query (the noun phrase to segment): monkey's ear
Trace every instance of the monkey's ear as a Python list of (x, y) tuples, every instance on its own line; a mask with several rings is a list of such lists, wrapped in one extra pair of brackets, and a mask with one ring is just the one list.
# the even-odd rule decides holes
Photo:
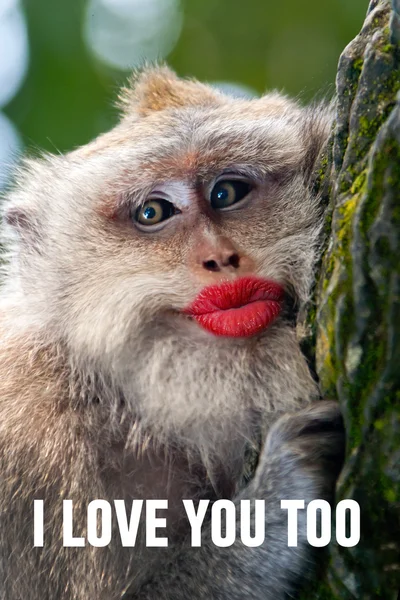
[(4, 211), (3, 216), (4, 222), (16, 229), (25, 229), (30, 227), (30, 221), (28, 216), (26, 212), (21, 208), (15, 206), (11, 206)]
[(38, 231), (36, 215), (36, 211), (30, 210), (24, 207), (13, 205), (9, 205), (3, 211), (2, 218), (5, 224), (11, 227), (18, 235), (21, 240), (31, 244), (38, 236)]
[(193, 105), (203, 106), (222, 103), (223, 99), (222, 95), (208, 86), (194, 80), (186, 80), (178, 78), (167, 66), (146, 68), (132, 75), (129, 86), (122, 89), (119, 98), (119, 105), (125, 114), (133, 113), (145, 116), (155, 111), (161, 111), (167, 109)]

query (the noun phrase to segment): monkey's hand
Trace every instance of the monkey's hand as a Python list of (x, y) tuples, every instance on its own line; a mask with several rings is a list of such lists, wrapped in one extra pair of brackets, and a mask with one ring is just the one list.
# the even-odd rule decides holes
[[(338, 404), (332, 401), (321, 401), (313, 404), (297, 412), (284, 415), (272, 427), (267, 438), (254, 478), (248, 488), (254, 488), (254, 498), (269, 498), (276, 497), (277, 501), (283, 499), (303, 499), (307, 502), (317, 498), (333, 501), (335, 484), (343, 464), (345, 447), (345, 437), (343, 421)], [(247, 498), (249, 490), (245, 491)]]
[[(306, 510), (298, 510), (298, 547), (288, 547), (288, 532), (287, 511), (280, 508), (281, 499), (305, 500), (305, 508), (312, 499), (323, 499), (333, 502), (335, 483), (343, 462), (344, 454), (344, 431), (342, 418), (337, 403), (324, 401), (316, 403), (298, 412), (281, 417), (270, 430), (253, 481), (234, 500), (236, 507), (236, 541), (232, 546), (225, 548), (215, 546), (211, 541), (210, 524), (203, 526), (204, 539), (200, 548), (185, 547), (131, 598), (139, 600), (262, 600), (282, 600), (293, 593), (298, 587), (300, 580), (312, 573), (314, 564), (313, 549), (306, 540)], [(240, 540), (240, 503), (242, 499), (266, 499), (265, 518), (266, 532), (264, 544), (257, 547), (247, 547)], [(251, 518), (254, 524), (254, 511)]]

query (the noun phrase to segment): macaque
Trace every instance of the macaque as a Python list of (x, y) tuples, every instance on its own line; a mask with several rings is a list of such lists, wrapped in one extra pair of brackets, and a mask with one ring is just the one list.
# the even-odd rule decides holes
[[(299, 511), (298, 547), (287, 545), (287, 511), (280, 509), (280, 499), (332, 500), (343, 456), (344, 432), (337, 404), (319, 400), (319, 391), (301, 352), (296, 327), (297, 312), (309, 297), (324, 212), (312, 190), (312, 171), (330, 130), (331, 109), (323, 105), (305, 108), (275, 92), (253, 100), (235, 99), (197, 81), (180, 79), (166, 67), (150, 67), (135, 75), (121, 95), (122, 116), (113, 130), (65, 155), (26, 160), (2, 205), (3, 274), (0, 295), (0, 600), (197, 600), (282, 599), (296, 592), (301, 582), (314, 575), (315, 553), (306, 541), (304, 517)], [(63, 503), (67, 499), (74, 501), (73, 536), (86, 538), (87, 506), (94, 499), (124, 500), (128, 515), (134, 499), (167, 499), (166, 528), (168, 547), (148, 547), (142, 521), (134, 547), (123, 547), (114, 518), (112, 541), (105, 547), (63, 545)], [(241, 499), (265, 499), (266, 537), (260, 547), (246, 547), (239, 538), (228, 548), (217, 547), (210, 538), (210, 514), (205, 515), (201, 547), (190, 546), (190, 529), (181, 500), (222, 499), (231, 499), (238, 507)], [(34, 499), (43, 499), (43, 547), (34, 546)]]

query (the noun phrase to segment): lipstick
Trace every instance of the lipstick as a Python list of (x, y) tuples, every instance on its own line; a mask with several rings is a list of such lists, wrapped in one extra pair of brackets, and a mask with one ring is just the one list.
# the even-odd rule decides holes
[(268, 327), (278, 316), (281, 311), (284, 292), (283, 287), (276, 282), (256, 277), (250, 276), (206, 287), (202, 290), (195, 299), (183, 312), (195, 319), (200, 326), (215, 335), (233, 337), (246, 337), (254, 335)]

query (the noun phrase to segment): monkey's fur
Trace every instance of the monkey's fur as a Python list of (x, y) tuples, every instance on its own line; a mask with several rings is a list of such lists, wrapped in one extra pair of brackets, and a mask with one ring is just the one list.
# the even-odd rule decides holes
[[(304, 511), (300, 511), (299, 547), (287, 548), (287, 512), (280, 509), (280, 499), (331, 499), (343, 449), (343, 435), (339, 413), (334, 403), (315, 402), (319, 394), (300, 350), (294, 323), (294, 306), (299, 306), (308, 298), (322, 217), (319, 201), (310, 191), (310, 177), (317, 156), (326, 141), (332, 117), (326, 107), (303, 108), (275, 92), (255, 100), (235, 100), (197, 82), (180, 80), (166, 68), (145, 69), (122, 94), (123, 115), (117, 127), (87, 145), (66, 155), (27, 161), (3, 207), (4, 278), (1, 291), (0, 400), (0, 600), (116, 600), (122, 598), (179, 600), (198, 599), (284, 599), (313, 568), (313, 557), (305, 537)], [(250, 273), (281, 282), (287, 293), (287, 310), (263, 333), (244, 339), (214, 337), (181, 313), (204, 286)], [(96, 498), (126, 500), (128, 515), (132, 498), (168, 498), (168, 549), (145, 548), (143, 529), (136, 548), (123, 548), (117, 530), (109, 547), (63, 548), (62, 543), (62, 499), (73, 499), (75, 515), (74, 536), (85, 535), (87, 503)], [(266, 499), (266, 542), (259, 548), (247, 548), (238, 539), (232, 548), (219, 548), (212, 544), (206, 523), (202, 548), (191, 548), (181, 499)], [(255, 183), (250, 203), (237, 211), (215, 212), (207, 201), (207, 187), (224, 170), (239, 172)], [(128, 213), (159, 185), (182, 211), (161, 230), (153, 233), (138, 231)], [(33, 499), (44, 499), (45, 521), (44, 548), (33, 548)], [(243, 476), (248, 449), (257, 448), (260, 440), (262, 450), (254, 478), (247, 484)], [(240, 258), (238, 264), (225, 266), (220, 256), (231, 251)], [(203, 267), (210, 257), (218, 263), (215, 271)]]

